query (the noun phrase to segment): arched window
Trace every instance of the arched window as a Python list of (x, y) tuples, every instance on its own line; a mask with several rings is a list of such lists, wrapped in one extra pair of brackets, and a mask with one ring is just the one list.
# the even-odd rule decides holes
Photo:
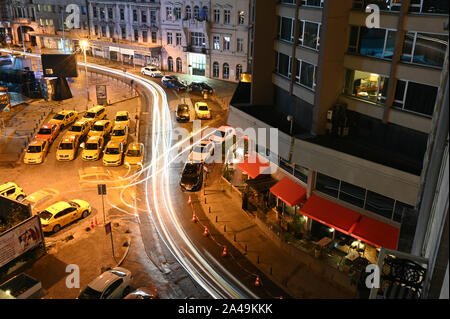
[(218, 78), (219, 76), (219, 64), (218, 62), (214, 62), (213, 65), (213, 77), (214, 77)]
[(178, 73), (182, 73), (182, 62), (181, 58), (178, 57), (176, 60), (176, 72)]
[(185, 11), (186, 20), (188, 20), (192, 19), (192, 13), (191, 8), (190, 6), (186, 6)]
[(194, 6), (194, 17), (195, 19), (199, 19), (200, 15), (200, 10), (198, 6)]
[(242, 73), (242, 65), (238, 64), (236, 67), (236, 80), (239, 81), (240, 79), (240, 77)]
[(169, 56), (168, 59), (168, 71), (173, 71), (173, 58)]
[(207, 6), (203, 6), (201, 13), (201, 19), (204, 20), (208, 21), (208, 8)]
[(223, 66), (223, 79), (229, 79), (229, 65), (228, 63), (224, 63)]

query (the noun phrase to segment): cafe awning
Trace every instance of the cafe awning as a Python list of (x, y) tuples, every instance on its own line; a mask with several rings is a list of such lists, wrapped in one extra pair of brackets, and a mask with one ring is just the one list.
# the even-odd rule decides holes
[(396, 250), (398, 241), (399, 233), (399, 229), (387, 224), (366, 216), (362, 216), (360, 220), (352, 232), (352, 236), (356, 238), (366, 242), (374, 246), (379, 247), (384, 247), (390, 249)]
[(287, 177), (282, 178), (277, 184), (270, 188), (270, 192), (287, 204), (292, 207), (298, 205), (305, 200), (306, 196), (306, 190), (301, 186), (291, 180)]
[(353, 210), (347, 208), (315, 195), (311, 195), (301, 209), (300, 213), (337, 230), (348, 235), (353, 230), (361, 215)]
[(260, 175), (258, 178), (254, 179), (250, 179), (245, 182), (246, 184), (257, 192), (260, 193), (268, 191), (273, 186), (277, 183), (277, 180), (276, 180), (269, 175)]
[(269, 168), (269, 163), (268, 161), (264, 163), (260, 161), (258, 156), (254, 156), (250, 156), (245, 159), (244, 162), (240, 163), (237, 164), (237, 167), (245, 173), (251, 178), (253, 178), (253, 179), (257, 177)]

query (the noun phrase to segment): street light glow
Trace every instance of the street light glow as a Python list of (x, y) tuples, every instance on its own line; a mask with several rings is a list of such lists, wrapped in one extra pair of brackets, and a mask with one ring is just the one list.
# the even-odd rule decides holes
[(79, 44), (82, 49), (85, 50), (89, 47), (89, 44), (87, 40), (85, 39), (81, 39), (83, 40), (80, 40)]

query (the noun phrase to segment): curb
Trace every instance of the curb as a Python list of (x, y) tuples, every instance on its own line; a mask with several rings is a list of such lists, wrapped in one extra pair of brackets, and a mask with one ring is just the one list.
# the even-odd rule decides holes
[(129, 250), (131, 246), (131, 238), (128, 238), (126, 243), (128, 244), (128, 245), (124, 254), (120, 261), (117, 263), (116, 267), (119, 267), (124, 261), (128, 254)]

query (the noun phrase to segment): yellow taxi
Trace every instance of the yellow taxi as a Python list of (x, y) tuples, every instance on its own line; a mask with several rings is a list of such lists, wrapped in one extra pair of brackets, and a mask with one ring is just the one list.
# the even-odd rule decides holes
[(105, 148), (103, 156), (103, 164), (106, 166), (120, 166), (122, 162), (123, 152), (123, 144), (119, 142), (115, 141), (109, 141)]
[(49, 146), (49, 142), (46, 140), (35, 139), (28, 145), (24, 158), (24, 163), (27, 164), (39, 164), (43, 162), (46, 155), (48, 151)]
[(78, 118), (78, 112), (71, 110), (63, 110), (59, 112), (48, 122), (54, 124), (59, 124), (61, 128), (61, 129), (71, 124), (77, 120)]
[(129, 112), (127, 111), (119, 111), (116, 113), (114, 125), (119, 125), (130, 126), (130, 119)]
[(82, 147), (83, 149), (82, 154), (82, 158), (83, 160), (94, 161), (99, 159), (104, 145), (104, 138), (100, 136), (91, 136)]
[(132, 166), (136, 165), (139, 166), (143, 166), (144, 148), (144, 144), (135, 142), (129, 144), (127, 150), (125, 154), (124, 163), (127, 165)]
[(111, 140), (123, 143), (124, 145), (127, 143), (129, 132), (128, 126), (126, 126), (119, 124), (121, 125), (115, 125), (112, 130), (111, 135)]
[(102, 120), (106, 118), (106, 107), (101, 105), (96, 105), (98, 106), (93, 107), (86, 111), (84, 115), (83, 114), (83, 119), (89, 120), (91, 124), (95, 123), (97, 121)]
[(26, 196), (22, 188), (21, 188), (16, 184), (12, 182), (8, 182), (1, 185), (0, 186), (0, 196), (2, 196), (19, 201), (22, 201)]
[(112, 128), (112, 124), (111, 121), (107, 120), (99, 120), (101, 121), (96, 121), (90, 130), (88, 134), (88, 139), (92, 136), (100, 136), (105, 137), (110, 133)]
[(198, 119), (211, 119), (211, 114), (208, 106), (207, 103), (203, 102), (197, 102), (194, 107), (195, 111), (196, 114)]
[(91, 206), (84, 200), (75, 199), (70, 201), (61, 201), (54, 204), (42, 211), (38, 214), (41, 220), (42, 228), (44, 232), (51, 232), (56, 233), (63, 227), (68, 224), (78, 219), (85, 218), (92, 212)]
[(60, 161), (68, 161), (72, 160), (76, 157), (76, 153), (78, 148), (78, 143), (79, 137), (75, 135), (66, 134), (62, 139), (59, 144), (58, 148), (56, 152), (56, 159)]
[(81, 138), (85, 136), (89, 131), (91, 127), (91, 123), (89, 120), (85, 119), (81, 119), (81, 120), (76, 121), (70, 128), (68, 131), (69, 134), (73, 135), (77, 135)]

